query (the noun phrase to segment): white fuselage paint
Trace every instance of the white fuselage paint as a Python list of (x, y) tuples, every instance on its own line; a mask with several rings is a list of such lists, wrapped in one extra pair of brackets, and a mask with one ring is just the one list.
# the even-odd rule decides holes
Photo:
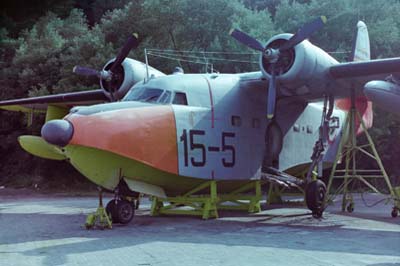
[[(323, 106), (322, 102), (317, 103), (309, 103), (307, 106), (295, 122), (290, 128), (284, 136), (282, 150), (279, 156), (279, 169), (283, 171), (288, 170), (298, 165), (303, 165), (311, 162), (310, 158), (313, 152), (314, 143), (319, 139), (319, 129), (321, 121)], [(333, 152), (329, 150), (336, 147), (334, 144), (336, 139), (340, 137), (340, 130), (347, 114), (343, 111), (335, 109), (332, 116), (338, 118), (339, 128), (334, 128), (330, 129), (329, 136), (327, 154), (329, 154), (329, 158), (325, 158), (324, 161), (331, 162), (335, 159), (336, 152)]]

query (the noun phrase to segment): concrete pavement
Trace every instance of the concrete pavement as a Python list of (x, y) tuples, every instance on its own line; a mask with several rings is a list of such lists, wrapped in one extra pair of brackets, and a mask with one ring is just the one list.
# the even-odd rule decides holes
[[(2, 195), (0, 190), (0, 265), (150, 265), (213, 265), (297, 265), (358, 265), (391, 266), (400, 265), (400, 218), (394, 219), (390, 217), (391, 206), (382, 203), (373, 208), (366, 208), (358, 198), (354, 214), (349, 214), (338, 212), (339, 202), (329, 208), (321, 220), (313, 219), (305, 208), (297, 207), (268, 209), (254, 215), (240, 212), (220, 212), (221, 219), (203, 221), (194, 217), (153, 217), (149, 215), (150, 202), (145, 199), (132, 222), (126, 226), (116, 226), (111, 230), (85, 230), (82, 226), (88, 213), (94, 211), (97, 205), (97, 197), (71, 197), (48, 195)], [(371, 202), (380, 198), (376, 195), (368, 195)]]

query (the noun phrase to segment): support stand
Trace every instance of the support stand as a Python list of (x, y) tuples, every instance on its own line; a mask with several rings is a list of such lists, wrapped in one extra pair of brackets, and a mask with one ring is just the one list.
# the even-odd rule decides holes
[(111, 229), (112, 227), (112, 223), (106, 212), (105, 208), (103, 207), (102, 194), (102, 190), (103, 189), (99, 188), (99, 206), (96, 211), (97, 212), (88, 215), (85, 224), (85, 228), (87, 229), (91, 229), (96, 227), (101, 229), (105, 229), (106, 228)]
[[(195, 188), (181, 196), (163, 198), (153, 197), (151, 209), (151, 215), (156, 216), (164, 214), (166, 215), (170, 214), (179, 215), (193, 215), (202, 216), (203, 219), (214, 218), (218, 218), (217, 205), (218, 200), (217, 193), (217, 185), (216, 181), (208, 181)], [(207, 188), (210, 188), (210, 193), (206, 195), (194, 195), (197, 193)], [(183, 209), (182, 206), (187, 206), (192, 208), (190, 209)], [(169, 204), (165, 206), (164, 204)]]
[[(357, 110), (355, 104), (355, 94), (353, 89), (351, 97), (351, 108), (346, 119), (343, 129), (342, 134), (348, 133), (348, 137), (343, 136), (340, 142), (337, 155), (334, 162), (329, 179), (327, 191), (327, 196), (331, 192), (333, 179), (344, 179), (343, 183), (335, 193), (343, 193), (342, 204), (342, 211), (352, 212), (354, 209), (354, 203), (353, 198), (349, 189), (349, 184), (355, 180), (359, 180), (374, 192), (382, 194), (368, 179), (383, 178), (389, 190), (390, 196), (394, 201), (392, 216), (395, 217), (400, 209), (400, 195), (394, 190), (370, 135), (369, 134), (360, 114)], [(377, 163), (379, 169), (372, 170), (358, 169), (356, 163), (356, 155), (361, 152)], [(356, 138), (357, 130), (355, 125), (356, 117), (358, 118), (361, 124), (363, 131), (366, 135), (368, 142), (366, 145), (358, 145)], [(345, 170), (337, 170), (337, 163), (341, 158), (345, 158)], [(329, 201), (328, 196), (325, 201)], [(370, 152), (366, 149), (370, 148)]]
[[(217, 204), (218, 209), (231, 210), (242, 210), (247, 211), (250, 213), (256, 213), (261, 211), (260, 202), (262, 198), (261, 189), (261, 183), (260, 179), (255, 181), (251, 181), (247, 184), (235, 190), (228, 194), (220, 195), (218, 205)], [(228, 202), (235, 205), (223, 205)], [(248, 194), (245, 192), (250, 192), (253, 194)]]
[(267, 199), (267, 205), (275, 204), (279, 204), (283, 203), (282, 197), (282, 193), (284, 189), (283, 187), (282, 191), (277, 184), (271, 183), (270, 182)]
[[(260, 201), (262, 197), (260, 180), (251, 181), (247, 184), (227, 194), (217, 194), (217, 182), (213, 180), (214, 181), (207, 181), (181, 196), (163, 198), (153, 197), (151, 211), (151, 215), (155, 216), (160, 215), (191, 215), (200, 216), (204, 219), (214, 218), (218, 218), (218, 209), (229, 210), (245, 210), (251, 213), (255, 213), (261, 211)], [(209, 188), (209, 193), (200, 195), (199, 192)], [(224, 203), (230, 203), (227, 205)]]

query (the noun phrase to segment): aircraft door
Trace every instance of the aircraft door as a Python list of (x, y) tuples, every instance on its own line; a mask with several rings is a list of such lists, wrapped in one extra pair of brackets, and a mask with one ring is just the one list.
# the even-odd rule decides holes
[(279, 168), (279, 155), (282, 149), (283, 143), (283, 133), (280, 127), (276, 121), (273, 121), (268, 124), (265, 135), (265, 148), (263, 164), (263, 168), (271, 166), (275, 168)]

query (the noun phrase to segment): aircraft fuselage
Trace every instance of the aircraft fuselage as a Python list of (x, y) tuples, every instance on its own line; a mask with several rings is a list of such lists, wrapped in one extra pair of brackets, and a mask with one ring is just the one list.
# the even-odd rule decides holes
[[(108, 173), (110, 181), (103, 172), (84, 170), (88, 161), (80, 162), (74, 159), (79, 150), (69, 153), (71, 163), (92, 181), (109, 189), (113, 189), (121, 176), (158, 186), (163, 185), (146, 175), (155, 175), (148, 169), (153, 169), (166, 174), (190, 179), (241, 180), (256, 179), (260, 177), (260, 170), (266, 151), (266, 130), (270, 122), (265, 118), (266, 106), (266, 97), (265, 82), (243, 81), (239, 75), (231, 74), (210, 75), (206, 74), (162, 76), (136, 85), (132, 89), (132, 93), (139, 88), (144, 91), (158, 89), (162, 91), (158, 99), (143, 99), (139, 101), (130, 101), (130, 92), (121, 102), (74, 108), (66, 118), (74, 127), (74, 134), (68, 146), (85, 147), (85, 154), (90, 150), (113, 154), (146, 166), (148, 170), (127, 174), (128, 170), (121, 166)], [(314, 103), (308, 105), (301, 101), (288, 104), (283, 100), (276, 105), (279, 111), (275, 121), (282, 132), (282, 139), (276, 141), (283, 142), (279, 157), (279, 169), (286, 170), (301, 164), (309, 163), (313, 145), (318, 137), (318, 129), (323, 105)], [(172, 103), (178, 94), (185, 95), (186, 101), (176, 104)], [(335, 111), (335, 115), (339, 117), (340, 125), (345, 112)], [(168, 92), (171, 98), (163, 103), (163, 95)], [(98, 176), (102, 176), (100, 182), (96, 181)]]

